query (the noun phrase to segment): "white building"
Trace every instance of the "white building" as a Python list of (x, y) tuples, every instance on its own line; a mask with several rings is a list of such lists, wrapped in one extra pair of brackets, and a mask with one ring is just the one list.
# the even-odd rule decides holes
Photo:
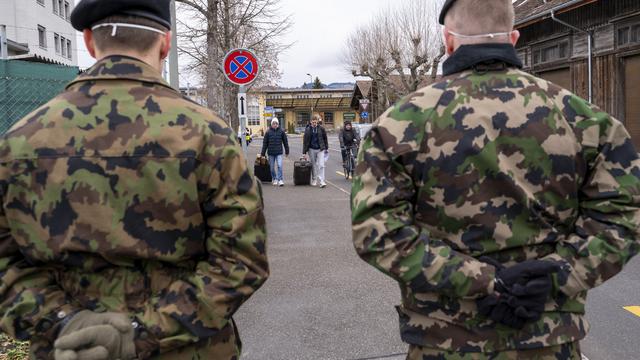
[(0, 25), (5, 25), (7, 32), (9, 56), (14, 58), (27, 57), (39, 57), (51, 61), (67, 65), (77, 66), (78, 61), (77, 50), (76, 30), (70, 25), (70, 17), (74, 4), (74, 0), (0, 0)]

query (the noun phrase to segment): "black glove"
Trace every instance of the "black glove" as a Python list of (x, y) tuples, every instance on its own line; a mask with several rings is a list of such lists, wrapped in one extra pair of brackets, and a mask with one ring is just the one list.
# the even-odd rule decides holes
[(536, 260), (529, 260), (507, 268), (489, 258), (481, 258), (480, 260), (494, 265), (496, 269), (495, 293), (478, 300), (477, 304), (479, 312), (495, 321), (520, 330), (527, 323), (540, 319), (546, 302), (549, 297), (552, 287), (551, 274), (559, 271), (560, 267), (553, 262)]
[[(500, 264), (496, 265), (494, 261), (488, 262), (496, 267), (496, 290), (500, 292), (511, 292), (514, 288), (515, 285), (525, 286), (529, 281), (540, 278), (546, 278), (551, 284), (551, 275), (560, 271), (560, 266), (554, 262), (541, 260), (528, 260), (507, 268)], [(484, 257), (479, 260), (487, 262)]]

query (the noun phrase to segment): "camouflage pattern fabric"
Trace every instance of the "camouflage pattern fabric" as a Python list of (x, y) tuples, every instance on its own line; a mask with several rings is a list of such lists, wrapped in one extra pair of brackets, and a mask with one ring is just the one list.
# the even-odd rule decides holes
[(486, 354), (478, 353), (457, 353), (455, 352), (424, 348), (416, 346), (411, 346), (406, 360), (582, 360), (579, 342), (573, 342), (544, 348), (518, 351), (507, 351), (503, 352)]
[(51, 347), (62, 318), (82, 309), (123, 312), (140, 324), (136, 344), (139, 357), (143, 359), (206, 341), (213, 349), (219, 342), (226, 350), (230, 341), (235, 344), (232, 315), (267, 278), (266, 235), (261, 191), (250, 171), (232, 130), (211, 112), (187, 100), (165, 83), (154, 68), (132, 58), (114, 56), (102, 60), (70, 84), (66, 91), (16, 124), (0, 142), (0, 316), (0, 329), (18, 339), (32, 341), (32, 357), (51, 359)]
[[(363, 141), (358, 158), (357, 176), (354, 180), (352, 193), (353, 241), (358, 254), (366, 261), (399, 282), (402, 295), (402, 306), (398, 307), (402, 339), (413, 345), (459, 352), (488, 352), (546, 347), (578, 341), (589, 331), (584, 317), (586, 292), (618, 273), (639, 250), (638, 231), (640, 220), (640, 161), (627, 132), (620, 122), (566, 90), (516, 69), (480, 72), (466, 70), (408, 96), (380, 117)], [(475, 300), (493, 292), (495, 268), (476, 259), (489, 256), (507, 266), (529, 259), (555, 260), (564, 268), (554, 279), (554, 290), (541, 319), (528, 325), (521, 331), (497, 324), (478, 314)]]

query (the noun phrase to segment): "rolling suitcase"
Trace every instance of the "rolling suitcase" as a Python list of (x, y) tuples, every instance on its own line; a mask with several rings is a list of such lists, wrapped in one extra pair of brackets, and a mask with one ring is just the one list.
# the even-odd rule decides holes
[(294, 161), (294, 183), (296, 186), (301, 185), (310, 185), (312, 172), (312, 165), (310, 161), (307, 161), (302, 158), (298, 161)]
[(270, 165), (268, 159), (265, 157), (257, 156), (254, 166), (254, 173), (257, 178), (262, 182), (272, 182), (272, 178), (271, 174)]

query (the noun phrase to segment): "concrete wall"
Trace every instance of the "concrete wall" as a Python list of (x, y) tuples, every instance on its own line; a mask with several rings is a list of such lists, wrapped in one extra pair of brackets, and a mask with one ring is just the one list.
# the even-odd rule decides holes
[[(8, 38), (19, 43), (25, 43), (29, 45), (30, 53), (44, 57), (66, 65), (76, 66), (78, 62), (76, 32), (73, 28), (68, 20), (53, 13), (53, 0), (44, 0), (44, 6), (39, 4), (37, 0), (0, 0), (0, 24), (7, 25), (7, 30)], [(61, 54), (56, 54), (54, 40), (54, 33), (58, 34), (66, 39), (71, 40), (72, 50), (72, 60)], [(38, 25), (45, 27), (46, 31), (47, 44), (47, 48), (41, 48), (39, 44)], [(75, 0), (65, 0), (70, 4), (69, 16), (75, 4)]]

